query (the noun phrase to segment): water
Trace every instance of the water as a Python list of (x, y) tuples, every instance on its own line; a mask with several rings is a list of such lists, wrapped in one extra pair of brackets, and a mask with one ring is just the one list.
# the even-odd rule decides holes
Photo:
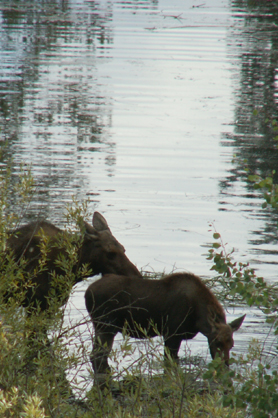
[[(0, 4), (0, 106), (1, 140), (8, 140), (8, 154), (13, 156), (15, 173), (21, 163), (31, 164), (37, 186), (33, 204), (24, 214), (25, 221), (39, 213), (62, 227), (65, 206), (74, 194), (79, 200), (89, 198), (91, 211), (97, 210), (105, 216), (115, 236), (126, 247), (128, 257), (142, 270), (170, 272), (174, 269), (190, 271), (204, 277), (211, 277), (211, 263), (206, 260), (207, 246), (213, 241), (211, 223), (222, 236), (228, 250), (235, 248), (236, 261), (248, 261), (269, 281), (276, 282), (277, 250), (277, 213), (269, 209), (261, 210), (262, 198), (246, 180), (243, 159), (251, 168), (264, 176), (277, 167), (277, 150), (273, 145), (275, 135), (264, 119), (275, 114), (277, 105), (277, 27), (274, 17), (258, 4), (256, 9), (248, 9), (245, 2), (215, 0), (208, 3), (192, 1), (135, 1), (123, 2), (61, 1), (40, 2), (4, 1)], [(237, 308), (228, 312), (228, 320), (247, 312), (243, 327), (236, 336), (235, 352), (244, 352), (252, 336), (265, 341), (268, 331), (257, 325), (263, 320), (256, 310)], [(85, 313), (84, 294), (88, 282), (82, 284), (73, 294), (69, 309), (69, 320), (80, 320)], [(200, 337), (189, 343), (193, 353), (203, 351), (207, 356), (207, 342)], [(253, 113), (254, 108), (260, 112), (256, 117)]]

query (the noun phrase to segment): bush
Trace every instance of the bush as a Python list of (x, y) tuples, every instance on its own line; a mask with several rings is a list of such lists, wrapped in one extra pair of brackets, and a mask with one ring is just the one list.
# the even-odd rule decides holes
[[(25, 262), (23, 257), (17, 264), (12, 255), (7, 249), (8, 231), (19, 225), (24, 212), (31, 202), (34, 184), (30, 168), (22, 166), (16, 182), (13, 174), (12, 163), (4, 165), (0, 174), (0, 214), (1, 218), (0, 229), (0, 261), (1, 265), (0, 282), (0, 415), (7, 417), (44, 417), (77, 416), (84, 409), (82, 404), (75, 399), (70, 382), (67, 379), (67, 373), (76, 366), (79, 360), (68, 348), (67, 340), (75, 337), (78, 333), (78, 325), (73, 326), (64, 324), (64, 308), (60, 308), (60, 301), (56, 291), (50, 295), (51, 302), (50, 310), (43, 312), (38, 309), (27, 314), (21, 306), (26, 292), (32, 281), (32, 277), (44, 268), (49, 249), (48, 240), (44, 239), (41, 248), (43, 255), (39, 268), (30, 274), (24, 271)], [(76, 256), (76, 238), (74, 247), (70, 240), (63, 242), (67, 255), (67, 259), (61, 257), (58, 261), (66, 275), (52, 277), (56, 282), (57, 290), (61, 284), (61, 292), (65, 292), (67, 297), (71, 290), (71, 272)], [(73, 206), (68, 209), (67, 218), (72, 224), (73, 218), (77, 226), (79, 218), (87, 215), (87, 208), (86, 204), (79, 206), (73, 201)], [(14, 213), (13, 208), (23, 208), (20, 214)]]
[[(278, 405), (278, 383), (277, 366), (268, 364), (264, 359), (263, 354), (263, 348), (254, 340), (249, 348), (248, 354), (245, 358), (241, 356), (237, 359), (232, 359), (238, 372), (232, 371), (223, 371), (218, 362), (213, 362), (209, 365), (208, 370), (205, 374), (205, 378), (210, 380), (221, 379), (224, 391), (228, 387), (229, 391), (224, 393), (223, 398), (223, 406), (227, 406), (240, 408), (246, 411), (247, 416), (255, 418), (262, 418), (277, 417)], [(214, 280), (214, 285), (218, 284), (223, 296), (230, 302), (245, 303), (249, 306), (254, 306), (261, 311), (265, 317), (266, 324), (271, 325), (272, 332), (276, 335), (278, 334), (278, 319), (277, 315), (278, 305), (278, 289), (276, 284), (271, 285), (262, 277), (257, 277), (254, 270), (250, 267), (248, 263), (238, 263), (233, 260), (232, 255), (233, 252), (227, 253), (221, 237), (219, 233), (215, 232), (214, 235), (215, 242), (209, 252), (208, 258), (214, 262), (212, 269), (218, 273)], [(274, 349), (278, 355), (278, 344)]]

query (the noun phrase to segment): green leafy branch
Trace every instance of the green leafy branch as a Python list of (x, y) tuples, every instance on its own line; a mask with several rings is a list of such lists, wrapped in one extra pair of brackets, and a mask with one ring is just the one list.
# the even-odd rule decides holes
[(209, 251), (208, 260), (213, 260), (214, 265), (210, 268), (218, 273), (217, 280), (226, 290), (226, 294), (237, 297), (240, 296), (241, 300), (246, 302), (250, 306), (257, 306), (264, 314), (269, 315), (268, 322), (275, 322), (276, 326), (276, 331), (278, 334), (278, 322), (275, 317), (278, 310), (278, 289), (276, 285), (271, 285), (262, 277), (257, 276), (254, 269), (249, 266), (249, 263), (235, 262), (232, 256), (233, 250), (228, 254), (222, 240), (221, 236), (218, 232), (214, 232), (213, 236), (215, 241)]
[(272, 208), (277, 209), (278, 207), (278, 185), (274, 182), (273, 177), (276, 172), (274, 169), (269, 177), (263, 178), (260, 176), (256, 174), (250, 175), (248, 176), (248, 180), (254, 184), (254, 189), (262, 189), (263, 191), (263, 195), (264, 201), (262, 205), (262, 208), (266, 208), (269, 204)]

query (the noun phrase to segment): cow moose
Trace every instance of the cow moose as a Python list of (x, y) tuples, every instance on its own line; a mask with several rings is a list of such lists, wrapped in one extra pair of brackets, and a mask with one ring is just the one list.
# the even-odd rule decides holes
[(158, 280), (127, 277), (110, 274), (104, 276), (90, 285), (85, 294), (86, 307), (91, 317), (95, 331), (91, 360), (95, 375), (109, 373), (108, 357), (112, 347), (115, 335), (124, 329), (127, 334), (135, 338), (143, 338), (161, 335), (164, 339), (166, 361), (169, 357), (178, 362), (178, 352), (182, 341), (194, 338), (199, 331), (207, 337), (211, 356), (214, 360), (216, 354), (220, 356), (227, 366), (229, 365), (229, 353), (234, 344), (233, 337), (233, 332), (239, 329), (246, 315), (244, 315), (227, 325), (223, 308), (211, 291), (197, 276), (187, 273), (175, 273)]
[[(20, 265), (23, 258), (24, 272), (22, 282), (16, 285), (21, 289), (25, 289), (22, 305), (30, 311), (39, 308), (43, 311), (48, 310), (50, 300), (54, 294), (58, 299), (60, 307), (66, 302), (72, 286), (86, 278), (86, 275), (82, 275), (82, 267), (85, 263), (91, 271), (90, 276), (100, 273), (104, 274), (109, 273), (142, 277), (136, 266), (132, 264), (125, 254), (125, 249), (112, 234), (104, 217), (96, 211), (93, 216), (92, 226), (85, 221), (80, 231), (84, 234), (78, 245), (74, 242), (75, 236), (58, 228), (49, 222), (43, 221), (32, 222), (13, 231), (7, 241), (8, 254), (12, 254), (17, 266)], [(68, 255), (63, 242), (69, 239), (73, 240), (73, 246), (76, 245), (77, 256), (71, 272), (73, 277), (69, 278), (60, 262), (63, 257), (67, 260)], [(43, 256), (43, 243), (47, 238), (47, 254)], [(65, 278), (63, 282), (57, 285), (54, 276)], [(13, 293), (11, 288), (5, 294), (6, 302)]]

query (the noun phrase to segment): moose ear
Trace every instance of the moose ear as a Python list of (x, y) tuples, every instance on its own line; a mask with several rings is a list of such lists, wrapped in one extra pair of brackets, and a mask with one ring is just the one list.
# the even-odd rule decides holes
[(98, 232), (102, 231), (107, 230), (110, 232), (111, 232), (108, 226), (106, 219), (98, 212), (94, 212), (93, 219), (92, 224), (93, 222), (93, 226)]
[(243, 321), (244, 320), (246, 315), (244, 315), (236, 319), (229, 324), (232, 329), (233, 332), (237, 331), (240, 327), (242, 325)]
[(87, 234), (91, 237), (89, 238), (95, 239), (99, 239), (99, 235), (95, 228), (91, 225), (85, 221), (83, 221), (84, 228), (85, 230), (85, 234)]

